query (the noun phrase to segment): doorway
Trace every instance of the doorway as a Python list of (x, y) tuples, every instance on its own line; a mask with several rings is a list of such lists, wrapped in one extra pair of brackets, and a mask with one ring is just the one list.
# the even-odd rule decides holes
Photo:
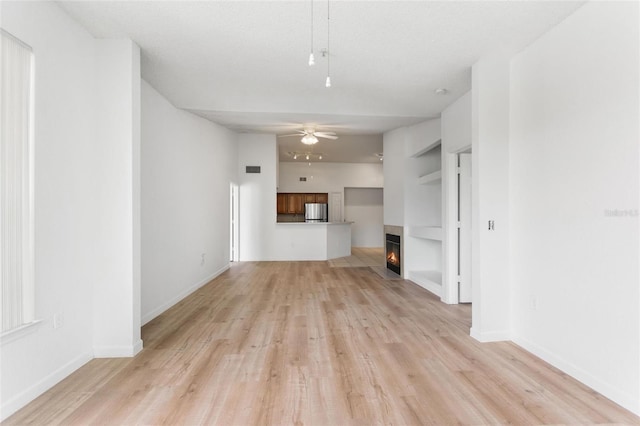
[(457, 217), (458, 221), (457, 232), (457, 264), (458, 286), (458, 303), (472, 303), (472, 297), (471, 252), (472, 242), (471, 195), (472, 188), (471, 183), (471, 169), (472, 165), (470, 152), (462, 152), (457, 155), (458, 168), (457, 169), (457, 185), (458, 189), (457, 206)]
[(344, 221), (354, 222), (351, 227), (351, 243), (352, 247), (362, 247), (369, 248), (376, 247), (380, 248), (384, 246), (384, 221), (383, 192), (383, 188), (344, 188)]
[(343, 202), (343, 197), (342, 192), (331, 192), (330, 207), (330, 211), (329, 222), (343, 222), (343, 207), (342, 209)]
[(230, 262), (237, 262), (239, 259), (239, 242), (239, 220), (238, 216), (239, 208), (239, 198), (238, 185), (232, 182), (230, 185), (230, 233), (229, 237), (230, 245)]
[(443, 154), (443, 190), (444, 218), (443, 241), (444, 245), (442, 301), (450, 304), (467, 303), (472, 303), (472, 265), (471, 261), (472, 255), (472, 157), (471, 146), (467, 145), (461, 149)]

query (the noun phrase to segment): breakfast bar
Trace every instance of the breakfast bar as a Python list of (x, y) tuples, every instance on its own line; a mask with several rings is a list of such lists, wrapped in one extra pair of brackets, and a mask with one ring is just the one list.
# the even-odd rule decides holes
[(288, 241), (287, 247), (281, 247), (282, 251), (280, 255), (287, 260), (326, 260), (349, 256), (351, 255), (351, 226), (353, 222), (280, 222), (276, 224), (277, 241)]

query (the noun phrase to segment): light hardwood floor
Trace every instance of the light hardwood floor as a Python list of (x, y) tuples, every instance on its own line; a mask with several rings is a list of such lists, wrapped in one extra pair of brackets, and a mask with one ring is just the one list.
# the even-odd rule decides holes
[(330, 267), (353, 267), (376, 266), (384, 266), (386, 261), (384, 254), (384, 249), (381, 247), (378, 248), (352, 247), (350, 256), (329, 260), (328, 262)]
[(238, 264), (143, 328), (144, 350), (133, 359), (95, 359), (7, 420), (6, 424), (100, 424), (341, 425), (564, 424), (639, 424), (640, 419), (511, 343), (479, 343), (469, 337), (470, 313), (469, 305), (445, 306), (428, 292), (407, 281), (383, 280), (368, 267), (330, 268), (327, 262), (251, 262)]

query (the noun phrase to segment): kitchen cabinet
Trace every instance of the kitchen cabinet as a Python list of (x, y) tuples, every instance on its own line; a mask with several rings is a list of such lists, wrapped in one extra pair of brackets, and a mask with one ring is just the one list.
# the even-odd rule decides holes
[(277, 196), (277, 214), (286, 214), (288, 205), (287, 200), (287, 194), (285, 193), (278, 193)]
[(287, 213), (292, 214), (304, 214), (304, 209), (303, 194), (287, 194)]
[(291, 215), (304, 215), (305, 211), (305, 203), (328, 203), (328, 193), (277, 193), (277, 214), (282, 215), (288, 214)]

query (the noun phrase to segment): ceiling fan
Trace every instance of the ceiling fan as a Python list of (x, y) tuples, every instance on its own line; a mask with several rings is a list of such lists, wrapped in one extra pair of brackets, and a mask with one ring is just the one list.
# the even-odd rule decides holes
[(302, 136), (301, 142), (308, 145), (312, 145), (318, 142), (318, 138), (324, 138), (334, 140), (339, 139), (335, 132), (317, 132), (311, 128), (306, 129), (297, 131), (297, 133), (285, 135), (281, 137)]

